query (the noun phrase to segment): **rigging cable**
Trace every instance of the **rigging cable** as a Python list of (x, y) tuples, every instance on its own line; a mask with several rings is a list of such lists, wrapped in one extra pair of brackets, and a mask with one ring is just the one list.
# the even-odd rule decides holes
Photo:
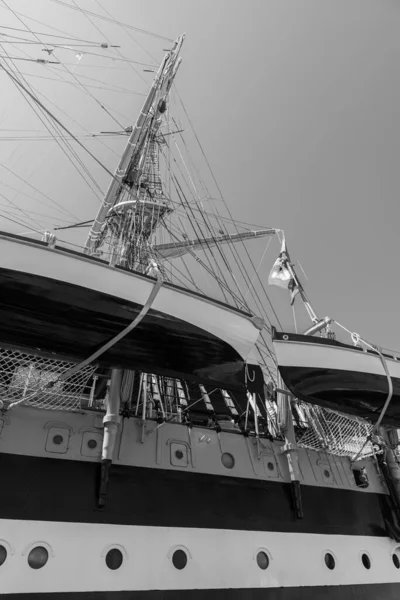
[[(125, 129), (122, 125), (111, 113), (88, 89), (81, 83), (74, 73), (69, 70), (58, 57), (53, 51), (53, 55), (57, 60), (58, 62), (70, 76), (74, 78), (78, 85), (82, 88), (84, 92), (92, 98), (110, 117), (121, 129)], [(46, 49), (46, 44), (44, 43), (35, 35), (35, 36), (39, 43), (43, 45)], [(6, 0), (2, 0), (4, 4)], [(25, 25), (22, 20), (20, 21)]]
[[(41, 116), (38, 110), (31, 104), (27, 98), (25, 98), (31, 106), (33, 110), (38, 117), (52, 135), (53, 135), (52, 130), (48, 128), (45, 122), (46, 118), (50, 125), (51, 122), (45, 114), (45, 119)], [(18, 78), (18, 77), (12, 75), (11, 72), (6, 69), (3, 64), (0, 63), (0, 67), (13, 79), (14, 83), (17, 83), (18, 85), (22, 85)], [(56, 141), (59, 146), (66, 155), (69, 160), (71, 160), (65, 150), (62, 146), (59, 140), (56, 139)], [(19, 90), (22, 94), (23, 96), (23, 91)], [(15, 70), (19, 73), (18, 69)], [(74, 214), (73, 217), (77, 218)], [(2, 60), (7, 60), (6, 58)], [(69, 142), (64, 142), (67, 144)], [(30, 92), (27, 93), (30, 94)]]
[[(42, 222), (41, 222), (34, 218), (30, 216), (30, 214), (25, 211), (21, 208), (14, 202), (2, 193), (0, 191), (0, 196), (6, 200), (11, 206), (15, 207), (15, 209), (21, 213), (26, 217), (28, 217), (28, 219), (30, 219), (39, 226), (45, 228)], [(18, 216), (18, 212), (17, 215), (12, 215), (14, 216)]]
[(42, 102), (31, 93), (10, 71), (4, 67), (4, 65), (0, 64), (0, 68), (2, 68), (12, 80), (28, 94), (32, 100), (42, 108), (46, 114), (52, 118), (60, 127), (70, 135), (79, 146), (83, 148), (86, 153), (111, 177), (115, 180), (115, 177), (111, 171), (82, 143), (80, 141), (55, 115), (51, 113), (51, 111), (44, 106)]
[(21, 221), (18, 221), (7, 216), (2, 214), (1, 217), (12, 222), (22, 226), (26, 227), (32, 231), (38, 234), (42, 235), (43, 233), (43, 231), (39, 231), (29, 226), (25, 223)]
[[(224, 283), (223, 287), (221, 290), (228, 304), (228, 300), (223, 290), (224, 289), (230, 290), (229, 285), (218, 263), (215, 258), (214, 254), (208, 241), (206, 241), (206, 246), (209, 251), (220, 274), (221, 278), (215, 274), (216, 276), (216, 281), (223, 281)], [(172, 174), (172, 181), (178, 196), (184, 207), (185, 201), (189, 211), (191, 211), (191, 207), (186, 197), (178, 180), (174, 174)], [(199, 239), (206, 238), (203, 233), (199, 225), (198, 226), (199, 233), (197, 232), (195, 227), (188, 214), (189, 221), (193, 229), (195, 236)], [(206, 256), (211, 271), (214, 272), (213, 265), (210, 257), (207, 253)], [(232, 293), (232, 297), (235, 298), (235, 294)]]
[[(176, 91), (179, 99), (190, 125), (206, 163), (214, 182), (228, 212), (229, 216), (233, 219), (232, 215), (228, 206), (224, 198), (221, 190), (202, 146), (184, 104), (175, 85)], [(257, 277), (265, 295), (273, 313), (278, 324), (282, 328), (280, 321), (261, 280), (259, 276)], [(245, 244), (242, 244), (250, 262), (254, 269), (254, 265), (249, 253)], [(239, 255), (237, 260), (241, 260)], [(237, 255), (236, 248), (235, 250)]]
[[(189, 210), (190, 214), (194, 217), (193, 213), (193, 209), (188, 201), (178, 180), (175, 175), (171, 171), (171, 179), (174, 185), (174, 187), (181, 202), (182, 207), (186, 205)], [(224, 283), (224, 288), (229, 290), (229, 285), (218, 263), (215, 258), (213, 251), (207, 240), (206, 245), (212, 256), (215, 262), (215, 264)], [(194, 235), (198, 238), (206, 238), (199, 224), (197, 227), (201, 235), (197, 232), (188, 212), (186, 210), (187, 217), (193, 229)], [(171, 154), (172, 158), (175, 165), (176, 165), (184, 180), (186, 182), (182, 172), (178, 163), (175, 157)], [(211, 270), (213, 269), (210, 257), (206, 254), (207, 259), (209, 263)], [(229, 303), (222, 288), (221, 290), (227, 303)], [(188, 188), (190, 193), (190, 187)]]
[(134, 38), (132, 33), (127, 29), (122, 27), (115, 18), (99, 1), (100, 0), (95, 0), (96, 3), (103, 11), (105, 13), (112, 19), (113, 23), (121, 27), (126, 35), (147, 54), (150, 58), (156, 62), (157, 60), (139, 41)]
[[(90, 96), (110, 117), (122, 129), (125, 129), (121, 124), (111, 113), (106, 107), (106, 106), (99, 101), (77, 78), (74, 73), (69, 70), (57, 56), (53, 52), (53, 56), (57, 59), (58, 63), (62, 66), (67, 73), (75, 79), (78, 85), (82, 87), (84, 92)], [(5, 0), (2, 0), (2, 2), (16, 17), (26, 28), (28, 32), (32, 34), (41, 45), (47, 50), (46, 45), (38, 36), (38, 35), (33, 33), (31, 30), (18, 15), (17, 11), (15, 11), (8, 6)]]
[[(44, 118), (41, 117), (37, 109), (36, 109), (31, 105), (33, 110), (49, 132), (54, 138), (56, 142), (68, 159), (73, 165), (96, 196), (96, 193), (90, 184), (85, 178), (82, 172), (78, 169), (69, 155), (58, 139), (54, 136), (54, 132), (49, 128), (51, 124), (55, 130), (60, 132), (56, 125), (53, 124), (49, 118), (48, 114), (44, 114)], [(102, 193), (101, 189), (98, 185), (96, 180), (92, 176), (86, 166), (68, 141), (65, 137), (62, 140), (67, 148), (69, 149), (72, 155), (83, 170), (91, 180), (97, 189)], [(41, 104), (37, 97), (24, 87), (17, 77), (13, 77), (9, 71), (2, 65), (0, 65), (14, 81), (16, 83), (23, 88), (28, 95), (37, 103), (39, 102), (39, 106), (42, 110), (42, 112), (46, 112), (47, 109)], [(20, 77), (32, 91), (35, 89), (28, 83), (20, 73), (16, 66), (15, 68)], [(7, 5), (5, 0), (2, 0), (3, 4)], [(49, 122), (49, 127), (46, 125), (45, 121)], [(28, 102), (28, 104), (31, 104), (27, 98), (25, 98)], [(12, 59), (11, 62), (13, 64)]]
[[(232, 253), (234, 259), (245, 282), (249, 283), (250, 279), (247, 270), (244, 266), (239, 254), (233, 242), (228, 241), (228, 246)], [(253, 298), (258, 308), (265, 317), (267, 321), (271, 324), (270, 320), (262, 302), (256, 290), (253, 285)], [(229, 233), (224, 225), (219, 222), (221, 228), (225, 233)], [(234, 276), (233, 272), (230, 273), (237, 286), (240, 292), (241, 291)], [(184, 138), (181, 133), (181, 138), (188, 154), (189, 155)], [(239, 233), (236, 222), (232, 219), (234, 225), (237, 232)], [(217, 210), (215, 217), (218, 221), (220, 216)], [(255, 272), (256, 270), (254, 265), (250, 258), (251, 265)], [(245, 248), (249, 258), (251, 257), (247, 251), (247, 247), (242, 243)], [(239, 258), (235, 258), (235, 253)], [(225, 201), (222, 199), (225, 205), (226, 205)], [(177, 126), (176, 122), (174, 121), (175, 125)], [(257, 271), (256, 276), (258, 275)], [(225, 260), (226, 263), (226, 257)]]
[[(73, 0), (75, 5), (84, 15), (87, 19), (98, 32), (110, 43), (110, 41), (108, 37), (104, 35), (102, 31), (100, 29), (86, 13), (79, 7), (75, 1), (76, 0)], [(147, 84), (146, 80), (140, 72), (129, 62), (130, 63), (128, 63), (131, 68), (141, 80)], [(126, 58), (124, 56), (118, 48), (116, 51), (122, 58)], [(116, 20), (115, 22), (116, 24), (120, 26), (120, 25)]]
[[(230, 274), (232, 278), (235, 283), (239, 293), (242, 298), (245, 305), (246, 303), (241, 289), (237, 282), (231, 269), (224, 253), (219, 243), (215, 239), (215, 245), (222, 259), (224, 265), (227, 270)], [(174, 134), (173, 136), (174, 142), (179, 154), (186, 171), (187, 171), (189, 179), (191, 183), (195, 193), (193, 196), (195, 200), (196, 205), (199, 206), (199, 200), (197, 190), (184, 160), (181, 152), (176, 142)], [(213, 237), (213, 233), (211, 230), (210, 225), (207, 218), (204, 214), (200, 213), (202, 216), (206, 228)]]
[[(229, 304), (223, 289), (227, 289), (229, 292), (238, 303), (240, 307), (244, 307), (250, 312), (252, 311), (247, 307), (246, 302), (244, 302), (234, 294), (225, 280), (226, 287), (223, 285), (221, 285), (221, 281), (211, 267), (211, 273), (219, 284), (222, 292), (227, 303)], [(274, 357), (264, 338), (264, 334), (261, 332), (260, 336), (261, 340), (260, 339), (259, 343), (264, 345), (274, 365), (276, 362)], [(176, 183), (178, 183), (175, 176), (172, 174), (174, 185), (178, 194), (178, 198), (180, 195)], [(268, 371), (272, 377), (271, 369), (266, 363), (264, 358), (262, 357), (263, 362), (265, 367)], [(184, 177), (175, 158), (176, 157), (172, 157), (174, 162), (177, 166), (182, 176)], [(190, 204), (185, 197), (188, 206), (193, 216), (193, 208)], [(259, 307), (262, 313), (265, 314), (265, 309), (264, 311), (260, 298), (259, 300), (261, 308)], [(193, 228), (193, 224), (189, 217), (189, 221)], [(180, 190), (182, 188), (179, 183)], [(203, 268), (206, 265), (202, 264)], [(196, 257), (195, 253), (192, 255)], [(199, 262), (198, 258), (195, 259)], [(183, 203), (181, 197), (181, 203)], [(195, 230), (195, 235), (197, 235), (196, 232)], [(264, 326), (268, 329), (266, 325)]]
[[(90, 44), (95, 44), (98, 42), (95, 42), (75, 37), (76, 36), (62, 36), (55, 34), (51, 34), (42, 32), (38, 32), (30, 30), (29, 33), (33, 35), (35, 34), (38, 35), (49, 37), (56, 37), (71, 40), (83, 42)], [(0, 29), (4, 29), (23, 32), (27, 33), (26, 29), (24, 29), (13, 27), (8, 26), (0, 25)], [(7, 35), (5, 34), (0, 34), (1, 35)], [(22, 13), (18, 13), (16, 14), (20, 14)]]
[(50, 1), (64, 6), (69, 9), (78, 10), (86, 14), (105, 21), (117, 24), (122, 27), (128, 29), (134, 30), (141, 33), (169, 42), (175, 41), (165, 36), (160, 35), (125, 23), (108, 18), (91, 11), (85, 10), (75, 6), (66, 3), (61, 0), (48, 0)]
[[(270, 320), (260, 299), (255, 289), (253, 293), (253, 298), (258, 309), (265, 318), (271, 324)], [(237, 286), (242, 298), (242, 303), (250, 313), (251, 311), (241, 290), (237, 283), (235, 276), (231, 269), (227, 264), (227, 260), (224, 254), (221, 252), (225, 263), (231, 275)], [(248, 274), (242, 272), (239, 265), (238, 265), (242, 276), (245, 281), (250, 279)], [(210, 228), (210, 224), (209, 219), (206, 223), (206, 227)], [(230, 245), (234, 246), (234, 243), (228, 240), (228, 246)], [(225, 227), (222, 231), (229, 233)], [(213, 216), (218, 220), (217, 214)], [(202, 209), (198, 208), (200, 214)], [(219, 223), (219, 227), (222, 227), (221, 223)], [(235, 230), (238, 232), (237, 225)], [(216, 243), (217, 247), (220, 245)], [(204, 215), (202, 215), (204, 221)], [(254, 293), (256, 297), (254, 299)], [(185, 141), (184, 143), (186, 148)]]
[[(112, 84), (116, 90), (111, 87), (97, 86), (86, 84), (85, 87), (89, 87), (95, 89), (114, 92), (117, 93), (133, 95), (144, 96), (141, 92), (137, 92), (133, 90)], [(63, 79), (52, 77), (46, 77), (46, 76), (29, 73), (20, 73), (26, 76), (31, 77), (53, 81), (60, 83), (64, 83), (72, 85), (76, 87), (77, 85), (76, 83)], [(78, 78), (85, 79), (100, 83), (105, 83), (100, 80), (83, 75), (82, 74), (78, 75), (74, 75)], [(52, 73), (59, 75), (55, 69), (55, 67), (46, 67)], [(57, 67), (60, 63), (56, 63)]]
[[(48, 196), (43, 192), (31, 184), (26, 180), (13, 171), (4, 164), (0, 162), (0, 167), (4, 169), (10, 173), (15, 177), (21, 181), (26, 185), (30, 187), (36, 192), (40, 194), (47, 199), (53, 204), (61, 211), (67, 215), (75, 220), (78, 218), (63, 207), (63, 206)], [(8, 184), (3, 181), (0, 181), (0, 185), (5, 186), (41, 204), (48, 207), (48, 204), (42, 200), (29, 195)]]
[[(276, 360), (264, 337), (263, 331), (260, 333), (260, 339), (257, 345), (258, 347), (260, 344), (264, 345), (274, 365), (276, 365)], [(270, 322), (264, 308), (260, 298), (259, 297), (257, 292), (253, 287), (253, 298), (256, 302), (261, 313), (265, 315), (268, 321)], [(271, 377), (272, 376), (271, 369), (267, 364), (262, 354), (260, 353), (262, 359), (265, 367), (268, 371)], [(236, 261), (243, 276), (243, 270), (239, 267), (241, 263), (243, 267), (243, 264), (239, 256), (240, 261)], [(256, 272), (256, 277), (258, 274), (251, 260), (252, 267)], [(249, 279), (246, 269), (244, 272), (247, 275), (243, 278), (246, 280), (246, 277)], [(234, 249), (236, 253), (237, 251), (234, 244), (232, 243), (232, 246)], [(238, 231), (237, 226), (235, 221), (235, 225), (236, 231)], [(185, 141), (183, 140), (186, 150), (187, 150)], [(215, 214), (215, 219), (220, 216), (218, 212), (218, 217)], [(225, 232), (227, 231), (224, 227)], [(233, 253), (232, 247), (231, 250)], [(232, 216), (231, 219), (233, 221)], [(244, 304), (246, 305), (246, 301)], [(232, 275), (233, 277), (233, 272)]]
[[(228, 293), (237, 301), (239, 307), (243, 307), (240, 297), (239, 297), (221, 280), (213, 270), (204, 263), (191, 248), (188, 248), (188, 253), (192, 255), (197, 262), (218, 282), (220, 286), (225, 288)], [(177, 242), (181, 241), (178, 236), (174, 235), (170, 229), (166, 229), (168, 230), (172, 238), (174, 238)]]

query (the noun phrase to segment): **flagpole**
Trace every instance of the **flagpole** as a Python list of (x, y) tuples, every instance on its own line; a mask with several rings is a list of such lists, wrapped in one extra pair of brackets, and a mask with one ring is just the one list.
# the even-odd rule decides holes
[(297, 275), (291, 262), (289, 253), (288, 253), (286, 245), (285, 234), (283, 230), (281, 230), (282, 236), (282, 244), (281, 255), (284, 255), (285, 265), (289, 272), (296, 285), (299, 292), (301, 298), (305, 306), (309, 316), (312, 322), (315, 323), (319, 322), (320, 319), (314, 310), (300, 281)]
[(301, 284), (299, 279), (290, 261), (290, 257), (287, 251), (285, 253), (287, 257), (287, 268), (295, 282), (296, 285), (299, 291), (300, 296), (312, 321), (316, 323), (320, 320), (313, 308), (308, 298), (304, 289)]
[(293, 267), (290, 262), (290, 258), (287, 252), (285, 253), (287, 257), (287, 262), (286, 266), (290, 274), (293, 278), (298, 289), (301, 297), (308, 313), (314, 325), (306, 330), (302, 335), (313, 335), (328, 327), (332, 323), (332, 319), (329, 317), (325, 317), (324, 319), (320, 319), (315, 312), (301, 284)]
[[(281, 250), (278, 258), (275, 262), (269, 275), (268, 282), (270, 284), (289, 289), (291, 292), (291, 305), (293, 305), (296, 294), (299, 293), (310, 319), (314, 325), (319, 324), (320, 320), (309, 300), (305, 291), (298, 277), (290, 260), (290, 256), (287, 250), (284, 231), (276, 229), (275, 232), (277, 234), (278, 238), (281, 242)], [(280, 240), (279, 231), (282, 235), (282, 239)]]

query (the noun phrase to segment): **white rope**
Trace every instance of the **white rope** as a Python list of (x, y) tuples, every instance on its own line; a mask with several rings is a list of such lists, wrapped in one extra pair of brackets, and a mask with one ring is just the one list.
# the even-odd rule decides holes
[(389, 386), (389, 390), (387, 398), (383, 407), (380, 415), (375, 425), (374, 430), (376, 432), (378, 432), (381, 423), (384, 416), (386, 412), (393, 395), (393, 384), (388, 368), (386, 360), (383, 354), (378, 350), (377, 350), (380, 356), (382, 364), (384, 368), (387, 378)]
[(298, 332), (296, 316), (295, 311), (295, 307), (293, 302), (292, 306), (292, 310), (294, 325), (296, 335)]
[(92, 362), (114, 345), (134, 329), (146, 315), (153, 303), (163, 283), (161, 279), (158, 279), (151, 292), (147, 301), (138, 315), (128, 326), (89, 357), (83, 361), (69, 369), (55, 380), (48, 383), (41, 388), (30, 395), (10, 404), (7, 408), (7, 411), (23, 403), (31, 400), (44, 390), (50, 388), (57, 383), (66, 379), (74, 375)]
[[(379, 428), (384, 417), (386, 413), (388, 407), (393, 396), (393, 384), (392, 380), (387, 364), (386, 358), (378, 347), (371, 344), (365, 340), (356, 332), (352, 332), (342, 325), (336, 321), (335, 322), (336, 324), (350, 334), (352, 340), (355, 346), (357, 346), (361, 343), (368, 347), (379, 355), (380, 359), (386, 375), (388, 383), (388, 394), (378, 419), (374, 426), (372, 434), (378, 432)], [(363, 447), (356, 456), (357, 457), (352, 460), (356, 460), (371, 437), (371, 436), (368, 437)]]
[[(30, 396), (25, 396), (21, 399), (10, 404), (6, 408), (7, 411), (25, 402), (28, 402), (37, 397), (39, 393), (43, 391), (49, 384), (46, 384), (45, 386), (29, 395)], [(59, 380), (57, 379), (58, 380), (54, 380), (54, 383)]]
[(118, 334), (85, 360), (80, 363), (69, 370), (60, 377), (59, 380), (64, 380), (94, 361), (134, 329), (142, 320), (144, 318), (151, 307), (163, 283), (161, 279), (158, 279), (153, 287), (148, 299), (138, 315), (130, 325), (129, 325)]
[(253, 287), (254, 282), (257, 276), (258, 272), (265, 257), (266, 253), (273, 238), (273, 236), (271, 236), (268, 241), (265, 248), (260, 261), (255, 271), (255, 273), (248, 286), (248, 290), (244, 296), (245, 301), (247, 297)]

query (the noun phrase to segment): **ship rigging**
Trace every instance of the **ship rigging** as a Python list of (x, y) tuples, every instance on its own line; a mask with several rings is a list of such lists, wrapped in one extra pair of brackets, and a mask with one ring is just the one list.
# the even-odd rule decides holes
[[(0, 233), (0, 456), (3, 490), (0, 500), (0, 576), (4, 596), (65, 598), (179, 598), (292, 600), (296, 597), (395, 600), (400, 586), (400, 471), (396, 428), (400, 423), (400, 375), (397, 358), (346, 329), (354, 346), (338, 341), (339, 324), (331, 317), (318, 317), (288, 252), (284, 232), (278, 228), (234, 221), (175, 83), (184, 35), (173, 41), (161, 36), (165, 55), (158, 69), (151, 60), (130, 60), (110, 37), (103, 41), (31, 30), (21, 14), (3, 1), (23, 30), (6, 25), (0, 67), (12, 91), (35, 111), (47, 133), (36, 138), (57, 145), (99, 204), (96, 217), (76, 210), (73, 181), (57, 186), (57, 197), (42, 192), (31, 177), (0, 163), (13, 182), (2, 181), (9, 191), (22, 182), (26, 193), (57, 210), (58, 218), (28, 211), (6, 196), (9, 222), (30, 230)], [(37, 90), (17, 64), (23, 60), (29, 68), (46, 68), (45, 77), (57, 75), (113, 122), (114, 132), (103, 125), (79, 134), (59, 106)], [(141, 92), (83, 74), (80, 66), (89, 56), (99, 68), (141, 67), (155, 75), (149, 90)], [(121, 115), (96, 96), (102, 90), (143, 95), (135, 124), (121, 124)], [(134, 31), (118, 20), (59, 0), (50, 1), (65, 10), (79, 12), (92, 27), (94, 18)], [(292, 315), (294, 332), (283, 327), (277, 312)], [(281, 250), (270, 271), (270, 245), (275, 239)], [(13, 139), (31, 143), (36, 135), (33, 130)], [(202, 177), (198, 159), (206, 166), (207, 178)], [(307, 553), (298, 554), (299, 544), (307, 547)], [(16, 55), (6, 50), (11, 39)], [(187, 136), (197, 148), (193, 155)], [(286, 291), (266, 287), (265, 281)]]

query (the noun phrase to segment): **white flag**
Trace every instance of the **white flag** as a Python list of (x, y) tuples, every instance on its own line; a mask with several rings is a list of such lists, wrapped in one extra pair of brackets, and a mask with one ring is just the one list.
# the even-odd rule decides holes
[(286, 266), (286, 259), (279, 257), (275, 262), (270, 272), (268, 279), (268, 283), (271, 285), (276, 285), (283, 288), (288, 289), (290, 280), (292, 279), (290, 272)]
[(283, 288), (288, 289), (290, 280), (292, 279), (292, 275), (287, 267), (286, 244), (285, 239), (283, 236), (281, 250), (280, 254), (278, 258), (275, 262), (270, 272), (268, 279), (268, 283), (271, 285), (276, 285)]
[(285, 289), (289, 289), (291, 293), (290, 298), (290, 304), (292, 305), (296, 296), (300, 291), (296, 281), (293, 276), (292, 272), (287, 268), (288, 260), (286, 249), (285, 237), (284, 239), (283, 237), (281, 251), (270, 272), (268, 279), (268, 283), (271, 285), (275, 285)]

